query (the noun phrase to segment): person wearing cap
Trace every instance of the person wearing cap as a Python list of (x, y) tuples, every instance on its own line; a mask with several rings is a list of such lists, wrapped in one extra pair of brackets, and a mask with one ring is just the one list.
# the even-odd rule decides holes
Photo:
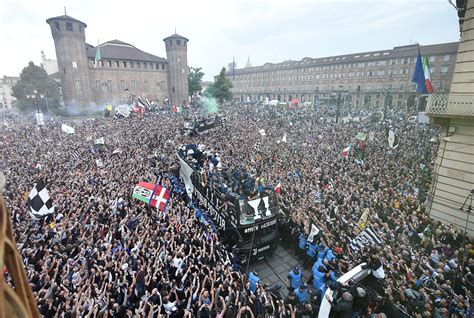
[(301, 257), (303, 255), (304, 255), (305, 252), (307, 247), (307, 242), (306, 237), (303, 231), (299, 236), (299, 241), (298, 245)]
[(250, 272), (248, 276), (249, 281), (250, 285), (250, 291), (253, 293), (255, 293), (257, 289), (257, 287), (260, 281), (260, 279), (258, 276), (258, 272), (259, 271), (255, 270), (251, 272)]
[(322, 243), (318, 245), (317, 250), (317, 258), (320, 259), (324, 259), (328, 250), (328, 248)]
[(294, 266), (293, 270), (288, 273), (288, 277), (290, 285), (291, 289), (295, 289), (299, 288), (302, 283), (302, 273), (299, 269), (298, 266)]
[(316, 243), (312, 242), (308, 242), (307, 245), (307, 249), (306, 251), (307, 257), (304, 264), (303, 265), (304, 268), (306, 264), (308, 263), (306, 262), (313, 262), (316, 256), (316, 251), (318, 246)]
[(309, 301), (310, 297), (310, 293), (306, 285), (307, 284), (302, 284), (298, 287), (300, 288), (295, 289), (295, 294), (301, 304), (305, 303), (305, 302)]

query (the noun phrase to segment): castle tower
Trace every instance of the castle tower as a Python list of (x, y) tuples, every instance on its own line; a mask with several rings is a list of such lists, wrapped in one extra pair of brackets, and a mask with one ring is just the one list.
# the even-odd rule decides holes
[(50, 25), (52, 34), (54, 40), (61, 85), (64, 101), (66, 108), (70, 104), (84, 106), (91, 101), (91, 87), (88, 63), (86, 54), (85, 33), (86, 24), (67, 15), (49, 18), (46, 22)]
[(432, 94), (428, 99), (426, 113), (432, 118), (434, 123), (442, 127), (443, 131), (439, 139), (440, 144), (434, 170), (433, 180), (429, 196), (428, 211), (431, 218), (444, 222), (456, 224), (458, 228), (467, 231), (469, 235), (474, 236), (474, 215), (471, 215), (471, 205), (474, 192), (474, 146), (472, 142), (474, 137), (474, 0), (468, 0), (460, 3), (465, 6), (458, 9), (461, 25), (461, 37), (449, 95), (439, 94)]
[(188, 39), (177, 34), (174, 34), (164, 39), (166, 49), (168, 64), (168, 91), (170, 98), (170, 103), (173, 105), (180, 105), (187, 104), (188, 100), (188, 84), (187, 45)]

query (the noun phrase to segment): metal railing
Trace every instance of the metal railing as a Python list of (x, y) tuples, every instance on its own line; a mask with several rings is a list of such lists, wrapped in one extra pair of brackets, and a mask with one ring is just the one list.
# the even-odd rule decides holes
[(438, 94), (433, 94), (428, 97), (427, 103), (426, 110), (427, 115), (434, 117), (474, 117), (474, 95)]

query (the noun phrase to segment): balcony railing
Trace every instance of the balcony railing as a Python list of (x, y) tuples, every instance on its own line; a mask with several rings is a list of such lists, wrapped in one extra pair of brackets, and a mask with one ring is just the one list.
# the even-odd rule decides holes
[(433, 94), (428, 97), (426, 111), (427, 115), (434, 117), (474, 117), (474, 95), (437, 94)]

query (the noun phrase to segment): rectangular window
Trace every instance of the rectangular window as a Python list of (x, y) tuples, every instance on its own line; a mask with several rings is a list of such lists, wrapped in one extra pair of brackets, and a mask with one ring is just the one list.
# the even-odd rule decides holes
[(144, 91), (148, 91), (148, 81), (144, 81)]
[(165, 64), (162, 64), (161, 67), (163, 71), (165, 68)]
[(368, 84), (367, 85), (367, 91), (369, 91), (373, 88), (372, 87), (370, 83)]
[(54, 22), (55, 29), (58, 31), (60, 30), (60, 26), (59, 22)]
[(73, 26), (71, 22), (66, 22), (66, 30), (69, 31), (73, 31)]
[(363, 61), (362, 63), (358, 63), (358, 67), (365, 67), (365, 63)]
[(446, 75), (448, 72), (449, 67), (447, 66), (442, 66), (440, 72), (442, 75)]
[(104, 61), (102, 60), (100, 60), (100, 66), (103, 67), (104, 67)]
[(401, 71), (401, 75), (406, 76), (408, 74), (408, 70), (406, 69), (402, 69)]
[(368, 62), (367, 66), (372, 67), (370, 66), (375, 66), (376, 64), (376, 62), (374, 61), (370, 62)]
[(135, 91), (136, 89), (136, 80), (131, 80), (131, 87), (132, 91)]
[(368, 71), (367, 74), (368, 77), (373, 77), (373, 71)]
[(127, 68), (127, 62), (125, 61), (123, 61), (123, 68)]
[(112, 67), (112, 63), (109, 59), (107, 62), (107, 66), (110, 67)]
[(111, 80), (107, 80), (107, 89), (110, 93), (112, 90), (112, 81)]
[(99, 92), (101, 88), (100, 84), (100, 80), (96, 80), (95, 83), (97, 92), (98, 90)]
[(430, 68), (430, 74), (433, 74), (435, 72), (436, 68), (434, 67), (432, 68)]
[(377, 72), (377, 76), (381, 76), (380, 77), (385, 75), (385, 70), (380, 70), (378, 71)]
[(124, 91), (126, 87), (125, 86), (125, 80), (120, 80), (120, 91)]
[(139, 62), (137, 62), (137, 68), (141, 69), (139, 68), (141, 68), (141, 63)]
[(134, 68), (134, 62), (129, 62), (130, 64), (130, 68)]
[(435, 63), (435, 56), (430, 56), (429, 58), (429, 62), (433, 63), (434, 61)]
[(143, 63), (144, 69), (147, 69), (148, 67), (147, 63)]
[(450, 55), (448, 54), (449, 55), (444, 55), (444, 61), (449, 61), (450, 59)]
[(115, 61), (115, 67), (118, 68), (119, 68), (119, 61)]
[(378, 66), (385, 66), (386, 65), (386, 61), (384, 60), (385, 61), (380, 61), (378, 62)]
[(81, 91), (82, 89), (80, 80), (75, 80), (75, 83), (76, 91)]
[(400, 90), (404, 90), (405, 86), (404, 87), (404, 83), (400, 82)]
[(76, 61), (72, 61), (72, 66), (73, 68), (77, 68), (77, 62)]
[(179, 47), (181, 44), (181, 40), (179, 39), (177, 39), (176, 42)]

